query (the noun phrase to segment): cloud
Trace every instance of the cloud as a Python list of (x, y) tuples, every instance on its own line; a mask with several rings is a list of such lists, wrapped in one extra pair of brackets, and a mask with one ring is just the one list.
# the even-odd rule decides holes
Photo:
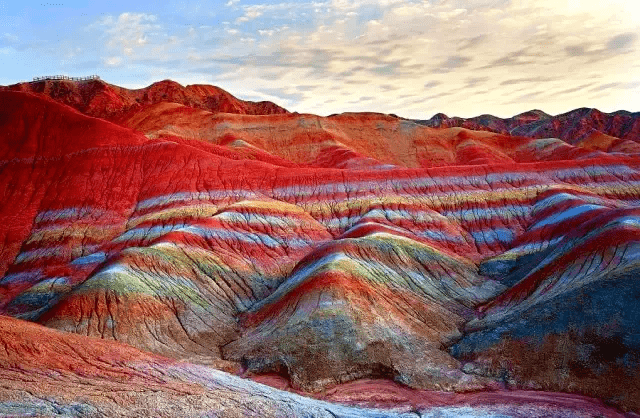
[(464, 39), (460, 41), (460, 45), (457, 50), (459, 51), (463, 51), (467, 49), (471, 49), (479, 45), (487, 40), (487, 35), (483, 34), (470, 38)]
[(304, 92), (311, 91), (317, 88), (317, 86), (307, 85), (298, 85), (294, 87), (296, 90)]
[(465, 80), (465, 89), (471, 89), (480, 85), (483, 85), (486, 81), (490, 80), (489, 79), (488, 75), (483, 77), (470, 77)]
[(523, 59), (527, 56), (526, 48), (524, 48), (505, 55), (493, 61), (487, 66), (483, 68), (488, 68), (504, 66), (518, 66), (532, 63), (532, 61)]
[[(551, 103), (553, 98), (544, 92), (557, 90), (563, 94), (582, 94), (592, 75), (606, 73), (609, 78), (613, 72), (594, 60), (600, 57), (615, 62), (618, 52), (626, 51), (634, 45), (633, 19), (627, 19), (618, 29), (621, 35), (611, 36), (608, 22), (612, 15), (626, 17), (624, 3), (599, 7), (592, 13), (588, 7), (575, 8), (568, 2), (549, 0), (512, 2), (488, 0), (424, 2), (407, 0), (383, 3), (360, 1), (337, 1), (295, 8), (296, 14), (308, 13), (307, 26), (290, 25), (289, 29), (276, 34), (272, 26), (260, 26), (278, 17), (275, 7), (258, 9), (262, 14), (254, 19), (260, 48), (235, 57), (236, 61), (259, 72), (281, 69), (277, 79), (255, 80), (258, 85), (296, 79), (293, 74), (318, 87), (304, 97), (304, 111), (323, 112), (323, 105), (334, 103), (329, 112), (351, 109), (349, 103), (376, 93), (386, 99), (375, 106), (398, 106), (390, 109), (375, 108), (371, 110), (392, 111), (399, 114), (426, 110), (408, 106), (410, 100), (437, 100), (439, 108), (433, 110), (459, 114), (495, 112), (510, 115), (528, 108), (512, 109), (520, 100), (523, 107), (535, 99), (538, 106), (553, 111), (544, 102)], [(483, 90), (483, 108), (473, 111), (479, 100), (470, 97)], [(503, 102), (505, 94), (511, 97), (508, 105)], [(253, 9), (243, 6), (243, 16)], [(619, 45), (618, 51), (608, 51)], [(438, 80), (429, 79), (438, 74)]]
[(261, 5), (257, 5), (255, 6), (251, 6), (244, 8), (244, 15), (236, 19), (235, 23), (240, 23), (255, 19), (262, 15), (263, 13), (262, 9), (265, 7)]
[(432, 80), (424, 84), (424, 88), (428, 90), (438, 86), (442, 84), (442, 82), (436, 80)]
[(587, 55), (587, 52), (584, 45), (571, 45), (565, 47), (565, 51), (568, 56), (573, 57), (581, 57)]
[(11, 45), (17, 44), (19, 40), (18, 36), (8, 33), (3, 33), (5, 34), (0, 35), (0, 45), (8, 46)]
[(617, 88), (619, 88), (623, 86), (623, 84), (618, 82), (613, 82), (615, 83), (608, 83), (600, 85), (589, 90), (589, 92), (594, 92), (607, 90)]
[(385, 99), (366, 101), (369, 110), (418, 117), (437, 112), (470, 116), (486, 113), (508, 116), (527, 110), (534, 105), (550, 113), (568, 110), (570, 106), (607, 107), (588, 100), (597, 92), (610, 92), (611, 106), (621, 103), (640, 106), (640, 101), (624, 90), (625, 86), (640, 79), (640, 51), (636, 51), (640, 23), (634, 18), (640, 7), (627, 0), (612, 0), (606, 3), (563, 0), (383, 0), (323, 0), (268, 2), (261, 0), (226, 0), (214, 11), (217, 24), (164, 14), (125, 13), (100, 19), (95, 28), (101, 31), (103, 47), (95, 59), (111, 69), (145, 71), (153, 77), (173, 78), (181, 82), (212, 82), (239, 96), (279, 101), (295, 110), (325, 114), (351, 110), (365, 110), (357, 104), (370, 97)]
[(107, 38), (106, 47), (112, 50), (118, 50), (123, 54), (127, 56), (132, 56), (134, 52), (147, 44), (149, 34), (161, 27), (155, 23), (157, 19), (156, 15), (141, 13), (130, 13), (126, 12), (121, 14), (116, 18), (110, 15), (103, 18), (98, 22), (98, 25), (104, 27)]
[(116, 56), (111, 56), (113, 57), (108, 57), (103, 60), (104, 65), (108, 67), (117, 67), (121, 65), (123, 61), (122, 57)]
[(520, 84), (539, 83), (543, 83), (555, 80), (558, 78), (556, 77), (550, 77), (538, 76), (536, 77), (514, 78), (503, 81), (499, 84), (502, 86), (516, 85)]
[[(294, 19), (299, 17), (303, 14), (307, 14), (311, 11), (318, 11), (327, 7), (328, 3), (316, 1), (314, 2), (285, 2), (269, 4), (264, 3), (245, 5), (241, 6), (243, 14), (235, 19), (235, 24), (241, 24), (258, 19), (259, 17), (264, 16), (280, 20), (287, 19)], [(235, 2), (230, 5), (226, 5), (233, 6)]]
[(637, 38), (637, 34), (630, 32), (617, 35), (609, 38), (605, 45), (595, 47), (593, 43), (589, 44), (584, 43), (573, 45), (569, 45), (564, 48), (567, 56), (574, 57), (589, 57), (591, 62), (595, 62), (599, 60), (609, 59), (617, 55), (624, 54), (631, 52), (631, 48)]
[(448, 92), (443, 92), (441, 93), (440, 93), (428, 96), (425, 97), (424, 100), (430, 100), (444, 97), (449, 96), (450, 96), (454, 93)]
[(563, 95), (574, 93), (585, 89), (593, 85), (595, 83), (588, 83), (580, 85), (579, 86), (566, 89), (556, 92), (555, 94), (560, 96)]
[(613, 37), (608, 41), (606, 45), (606, 49), (610, 51), (617, 51), (622, 50), (630, 46), (634, 43), (637, 38), (637, 33), (624, 33)]
[(468, 63), (472, 61), (472, 58), (464, 56), (457, 55), (453, 55), (448, 57), (439, 65), (431, 72), (436, 73), (447, 73), (460, 68), (465, 67)]

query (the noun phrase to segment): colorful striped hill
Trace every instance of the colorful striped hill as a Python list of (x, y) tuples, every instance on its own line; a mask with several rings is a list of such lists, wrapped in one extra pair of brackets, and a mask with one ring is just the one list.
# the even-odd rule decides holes
[[(599, 130), (597, 123), (586, 137), (561, 127), (554, 138), (486, 122), (483, 126), (416, 121), (375, 113), (320, 116), (288, 112), (274, 104), (244, 102), (213, 86), (182, 86), (168, 80), (140, 90), (128, 90), (99, 81), (45, 80), (0, 88), (0, 341), (0, 377), (11, 384), (0, 384), (0, 415), (37, 407), (46, 412), (60, 407), (75, 417), (99, 413), (138, 416), (157, 397), (169, 408), (182, 408), (194, 416), (347, 416), (393, 416), (445, 416), (618, 416), (640, 410), (640, 136), (633, 133), (640, 116), (624, 113), (626, 128)], [(236, 374), (295, 393), (284, 392), (229, 375)], [(239, 406), (248, 395), (256, 404), (255, 410)], [(28, 376), (41, 376), (43, 384), (35, 384)]]

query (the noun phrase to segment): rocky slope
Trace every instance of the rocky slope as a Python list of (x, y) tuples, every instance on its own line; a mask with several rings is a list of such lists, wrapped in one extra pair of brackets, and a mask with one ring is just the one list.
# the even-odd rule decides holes
[[(174, 360), (143, 352), (124, 344), (57, 331), (16, 319), (0, 316), (0, 341), (4, 348), (0, 353), (0, 415), (12, 417), (97, 417), (108, 416), (131, 417), (259, 417), (420, 418), (464, 415), (471, 417), (492, 416), (535, 417), (595, 417), (600, 416), (623, 417), (623, 415), (599, 402), (581, 396), (525, 391), (499, 392), (448, 396), (441, 394), (407, 390), (374, 381), (364, 382), (354, 387), (338, 387), (319, 400), (280, 390), (204, 366)], [(359, 403), (360, 407), (347, 406), (343, 403)]]
[[(632, 129), (598, 131), (587, 138), (541, 138), (531, 131), (478, 131), (465, 127), (437, 128), (383, 114), (346, 114), (327, 117), (289, 113), (275, 105), (245, 103), (216, 88), (161, 82), (136, 92), (94, 81), (48, 81), (11, 86), (0, 92), (0, 313), (41, 324), (55, 331), (3, 316), (4, 372), (11, 383), (0, 387), (0, 405), (8, 411), (42, 410), (44, 415), (119, 414), (131, 404), (134, 417), (157, 401), (165, 415), (215, 413), (225, 416), (386, 416), (392, 413), (335, 406), (266, 387), (227, 374), (236, 374), (310, 396), (359, 406), (404, 408), (408, 416), (616, 416), (619, 412), (583, 396), (599, 398), (622, 411), (640, 411), (640, 363), (638, 262), (640, 179), (637, 136)], [(113, 395), (96, 395), (100, 386), (113, 390)], [(574, 132), (563, 124), (558, 132)], [(530, 118), (546, 118), (534, 111)]]

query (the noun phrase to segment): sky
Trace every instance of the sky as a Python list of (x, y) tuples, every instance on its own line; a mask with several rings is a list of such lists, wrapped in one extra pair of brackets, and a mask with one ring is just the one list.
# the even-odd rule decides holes
[(450, 116), (469, 117), (489, 113), (503, 118), (536, 108), (555, 115), (578, 107), (593, 107), (608, 112), (619, 110), (640, 111), (640, 2), (636, 0), (378, 0), (291, 0), (156, 1), (0, 0), (0, 84), (7, 85), (46, 75), (84, 76), (98, 74), (105, 82), (136, 89), (167, 78), (183, 84), (214, 84), (245, 100), (270, 100), (292, 111), (325, 115), (350, 111), (372, 111), (425, 119), (440, 111)]

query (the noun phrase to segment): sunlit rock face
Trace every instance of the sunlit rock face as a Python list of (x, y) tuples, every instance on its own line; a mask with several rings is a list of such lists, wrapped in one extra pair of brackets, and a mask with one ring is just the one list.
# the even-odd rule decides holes
[[(161, 398), (164, 414), (181, 405), (186, 416), (218, 411), (223, 416), (388, 416), (393, 413), (338, 405), (334, 402), (377, 408), (396, 408), (397, 416), (609, 416), (640, 409), (639, 265), (640, 217), (640, 167), (637, 114), (579, 110), (554, 117), (535, 110), (504, 121), (487, 115), (465, 122), (439, 115), (426, 122), (373, 113), (320, 116), (288, 112), (274, 104), (244, 102), (213, 86), (181, 86), (168, 80), (136, 91), (94, 81), (47, 81), (5, 87), (0, 92), (0, 302), (5, 378), (16, 383), (0, 389), (0, 411), (63, 408), (69, 415), (122, 414), (125, 402), (96, 392), (127, 393), (146, 381), (154, 387), (127, 397), (132, 413)], [(310, 399), (228, 375), (237, 374), (323, 400)], [(54, 380), (33, 386), (27, 377), (35, 372)], [(247, 396), (256, 408), (242, 409)]]

